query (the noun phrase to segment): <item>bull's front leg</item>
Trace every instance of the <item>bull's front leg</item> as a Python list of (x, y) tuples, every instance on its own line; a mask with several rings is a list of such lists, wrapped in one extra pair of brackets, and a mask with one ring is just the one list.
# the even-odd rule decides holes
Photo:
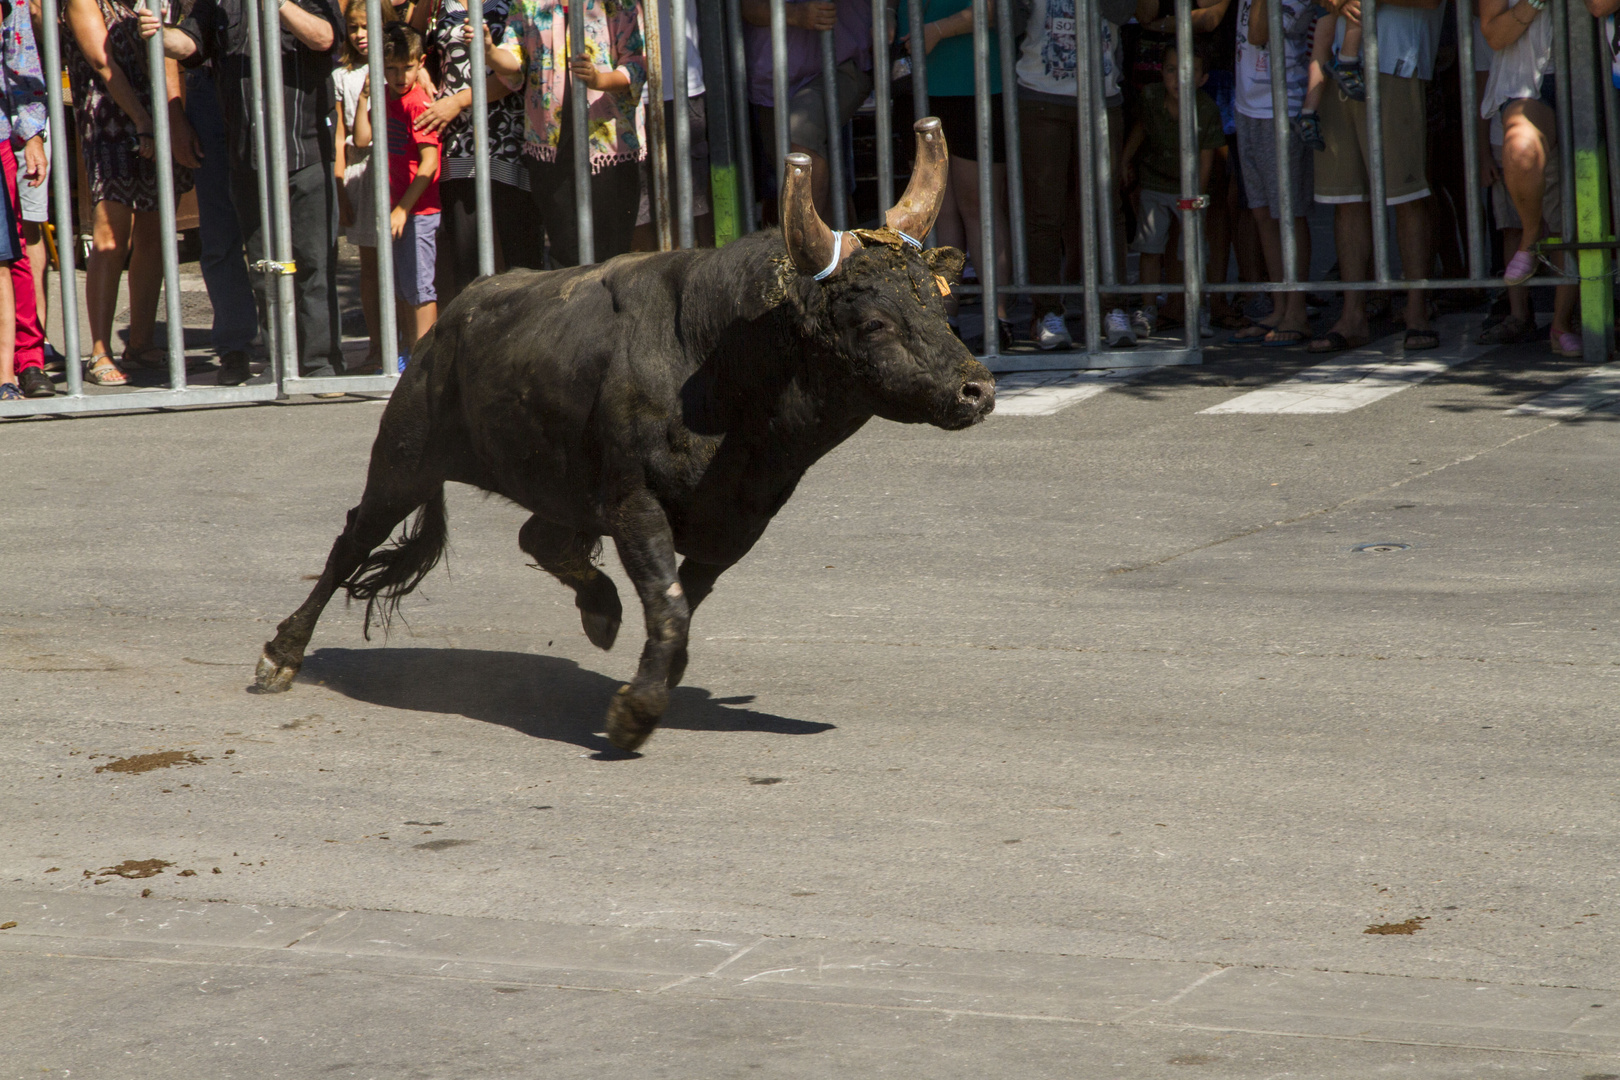
[(620, 688), (608, 708), (606, 729), (609, 740), (619, 749), (634, 750), (649, 737), (667, 707), (672, 664), (685, 658), (690, 617), (690, 608), (679, 577), (672, 533), (664, 512), (650, 493), (643, 490), (623, 502), (615, 516), (614, 538), (619, 556), (642, 602), (648, 635), (633, 682)]

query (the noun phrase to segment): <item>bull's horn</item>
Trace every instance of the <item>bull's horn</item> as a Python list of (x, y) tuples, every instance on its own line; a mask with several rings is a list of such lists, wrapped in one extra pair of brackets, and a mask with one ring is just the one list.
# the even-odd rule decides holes
[(932, 228), (942, 205), (948, 173), (948, 148), (940, 120), (935, 117), (926, 117), (913, 124), (916, 135), (916, 155), (911, 177), (905, 192), (897, 204), (886, 212), (886, 225), (920, 244)]
[(824, 278), (833, 272), (844, 258), (861, 246), (859, 240), (851, 233), (835, 234), (820, 217), (814, 206), (811, 188), (811, 160), (806, 153), (790, 153), (786, 158), (785, 180), (781, 200), (784, 239), (793, 262), (801, 272)]

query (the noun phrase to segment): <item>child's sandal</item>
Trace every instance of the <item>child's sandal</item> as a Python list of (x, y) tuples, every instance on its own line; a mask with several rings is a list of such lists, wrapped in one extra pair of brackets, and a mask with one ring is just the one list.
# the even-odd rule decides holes
[(1327, 149), (1319, 117), (1316, 112), (1303, 112), (1291, 121), (1295, 133), (1303, 145), (1314, 151), (1323, 152)]
[(1366, 91), (1362, 63), (1359, 58), (1352, 61), (1335, 60), (1329, 67), (1329, 73), (1347, 97), (1352, 100), (1362, 102), (1366, 101)]

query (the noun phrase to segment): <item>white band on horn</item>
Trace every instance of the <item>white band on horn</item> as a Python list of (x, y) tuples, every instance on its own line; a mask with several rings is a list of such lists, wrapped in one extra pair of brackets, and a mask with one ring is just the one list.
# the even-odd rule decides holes
[(907, 243), (920, 252), (923, 248), (923, 243), (899, 229), (893, 230)]
[(842, 248), (842, 238), (844, 234), (842, 231), (832, 231), (832, 237), (833, 241), (831, 258), (828, 264), (822, 271), (815, 275), (814, 280), (819, 281), (826, 279), (836, 270), (841, 260)]

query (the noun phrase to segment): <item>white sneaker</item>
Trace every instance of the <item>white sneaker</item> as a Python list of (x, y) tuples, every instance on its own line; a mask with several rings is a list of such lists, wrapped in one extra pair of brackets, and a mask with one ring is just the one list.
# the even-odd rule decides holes
[(1132, 314), (1130, 322), (1132, 328), (1140, 337), (1151, 337), (1156, 326), (1158, 315), (1156, 306), (1149, 305), (1138, 309)]
[(1129, 318), (1123, 309), (1114, 309), (1107, 314), (1105, 322), (1105, 336), (1108, 346), (1114, 348), (1131, 348), (1136, 346), (1137, 340)]
[(1031, 336), (1038, 348), (1044, 351), (1073, 348), (1073, 341), (1062, 315), (1056, 312), (1049, 312), (1041, 317), (1034, 325)]

